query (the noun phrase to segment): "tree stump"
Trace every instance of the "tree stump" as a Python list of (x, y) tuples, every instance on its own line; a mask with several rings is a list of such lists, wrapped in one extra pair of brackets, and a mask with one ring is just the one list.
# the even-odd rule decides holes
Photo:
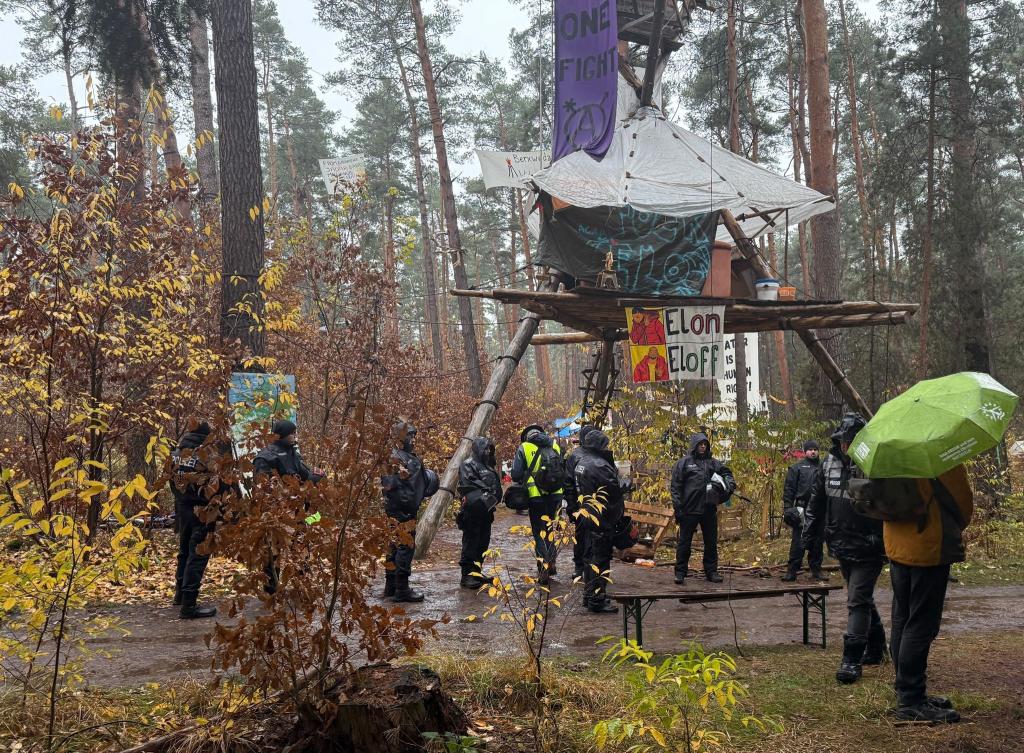
[(468, 727), (467, 717), (450, 697), (442, 691), (440, 677), (427, 668), (379, 664), (359, 668), (331, 691), (332, 698), (338, 705), (337, 714), (329, 729), (322, 733), (331, 750), (364, 753), (419, 753), (426, 747), (422, 732), (465, 734)]

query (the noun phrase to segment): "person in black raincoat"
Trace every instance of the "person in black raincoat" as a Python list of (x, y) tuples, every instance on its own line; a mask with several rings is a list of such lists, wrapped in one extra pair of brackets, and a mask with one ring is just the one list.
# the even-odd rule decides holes
[[(301, 482), (310, 481), (316, 485), (325, 475), (318, 470), (310, 468), (303, 460), (298, 449), (298, 434), (296, 424), (286, 418), (273, 421), (272, 432), (277, 438), (258, 453), (253, 462), (253, 472), (255, 477), (262, 476), (295, 477)], [(272, 594), (277, 591), (279, 575), (272, 552), (265, 567), (268, 583), (263, 587), (267, 593)]]
[(574, 469), (574, 487), (582, 499), (580, 504), (583, 510), (578, 518), (585, 533), (584, 572), (585, 583), (584, 606), (594, 613), (617, 613), (617, 609), (606, 596), (606, 587), (610, 571), (615, 528), (625, 513), (624, 492), (631, 487), (630, 483), (621, 479), (614, 462), (607, 435), (595, 428), (582, 440)]
[(577, 491), (575, 487), (575, 467), (582, 452), (581, 447), (584, 440), (589, 433), (596, 428), (590, 424), (584, 424), (578, 433), (579, 445), (567, 454), (565, 462), (566, 482), (563, 488), (563, 493), (566, 504), (566, 512), (574, 523), (575, 532), (574, 536), (575, 540), (573, 548), (574, 578), (584, 577), (585, 528), (576, 514), (580, 508)]
[(831, 437), (833, 443), (829, 456), (824, 462), (806, 510), (801, 544), (807, 549), (815, 537), (823, 536), (831, 555), (839, 561), (842, 574), (847, 586), (848, 621), (844, 639), (844, 649), (840, 667), (836, 674), (838, 682), (853, 683), (861, 677), (863, 664), (881, 664), (886, 651), (886, 634), (874, 601), (875, 584), (886, 561), (883, 539), (883, 525), (881, 521), (862, 516), (854, 510), (847, 486), (851, 478), (863, 478), (862, 472), (852, 462), (848, 454), (849, 446), (866, 421), (859, 413), (848, 413)]
[(543, 585), (547, 585), (550, 577), (558, 574), (555, 560), (557, 553), (555, 547), (547, 536), (549, 525), (543, 518), (553, 521), (558, 513), (563, 497), (563, 488), (547, 493), (538, 487), (531, 468), (536, 469), (539, 461), (537, 457), (545, 448), (553, 448), (560, 456), (561, 450), (542, 426), (535, 424), (525, 427), (520, 436), (521, 444), (515, 454), (511, 471), (513, 481), (526, 485), (530, 499), (529, 516), (533, 536), (535, 544), (539, 581)]
[(463, 535), (460, 561), (461, 573), (460, 586), (477, 589), (488, 580), (474, 573), (481, 573), (484, 553), (488, 550), (495, 509), (501, 500), (502, 490), (500, 478), (496, 469), (495, 443), (487, 437), (477, 437), (472, 444), (471, 456), (460, 465), (459, 472), (458, 490), (463, 500), (462, 507), (457, 517)]
[(689, 453), (679, 460), (673, 468), (670, 485), (673, 508), (678, 529), (675, 570), (675, 583), (681, 585), (685, 582), (692, 546), (692, 537), (700, 525), (704, 544), (703, 565), (706, 578), (711, 582), (723, 582), (718, 572), (718, 506), (728, 500), (736, 487), (734, 476), (726, 465), (712, 456), (708, 436), (702, 432), (691, 436)]
[(218, 454), (230, 450), (229, 446), (212, 447), (206, 443), (211, 431), (209, 424), (205, 421), (183, 435), (172, 455), (174, 471), (170, 486), (174, 498), (179, 537), (176, 574), (174, 605), (180, 606), (180, 616), (184, 619), (208, 618), (217, 615), (216, 607), (202, 607), (197, 605), (202, 579), (210, 557), (209, 553), (200, 553), (200, 548), (214, 528), (214, 521), (203, 519), (197, 509), (207, 507), (224, 489), (220, 481), (211, 479), (208, 467), (214, 453)]
[[(398, 421), (392, 428), (392, 438), (394, 445), (390, 459), (392, 472), (381, 477), (385, 513), (399, 524), (403, 524), (411, 537), (415, 540), (415, 523), (421, 503), (439, 489), (439, 479), (436, 473), (425, 468), (415, 451), (416, 429), (410, 422)], [(390, 566), (386, 571), (384, 596), (392, 598), (395, 602), (423, 602), (424, 594), (411, 588), (409, 584), (415, 547), (399, 540), (392, 542), (387, 561)]]
[(812, 540), (810, 549), (805, 550), (802, 544), (802, 536), (805, 510), (809, 499), (814, 490), (817, 479), (821, 472), (818, 443), (811, 439), (804, 443), (804, 458), (789, 467), (784, 485), (783, 498), (784, 510), (783, 521), (792, 528), (792, 535), (787, 572), (780, 579), (787, 582), (795, 582), (806, 550), (812, 579), (827, 580), (827, 576), (821, 570), (823, 559), (823, 542), (820, 536)]

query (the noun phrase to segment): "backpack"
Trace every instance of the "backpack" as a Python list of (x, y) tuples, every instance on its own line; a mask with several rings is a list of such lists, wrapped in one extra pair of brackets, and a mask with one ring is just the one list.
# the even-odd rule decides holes
[(885, 521), (901, 521), (922, 519), (927, 511), (927, 502), (921, 497), (916, 478), (899, 478), (867, 479), (855, 478), (848, 481), (848, 489), (853, 509), (859, 514), (869, 518)]
[(564, 462), (560, 454), (551, 446), (539, 447), (530, 465), (529, 472), (538, 488), (542, 493), (549, 494), (561, 490), (567, 481), (567, 476)]

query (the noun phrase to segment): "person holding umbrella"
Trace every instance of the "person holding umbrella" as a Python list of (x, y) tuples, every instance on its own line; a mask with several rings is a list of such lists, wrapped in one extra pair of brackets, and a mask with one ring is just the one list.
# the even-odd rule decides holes
[(833, 444), (828, 458), (824, 461), (806, 508), (801, 544), (806, 551), (822, 533), (832, 556), (839, 561), (841, 573), (847, 585), (848, 622), (844, 637), (844, 652), (835, 678), (844, 685), (855, 682), (861, 677), (863, 664), (880, 664), (884, 658), (886, 647), (886, 634), (874, 601), (874, 588), (885, 562), (881, 521), (860, 515), (854, 508), (848, 489), (850, 479), (863, 477), (848, 454), (855, 437), (867, 423), (859, 413), (847, 413), (831, 437)]
[(938, 633), (952, 563), (965, 560), (963, 533), (973, 514), (973, 495), (963, 462), (996, 446), (1006, 432), (1019, 398), (986, 373), (965, 372), (920, 382), (882, 406), (869, 424), (856, 437), (850, 453), (863, 472), (872, 479), (916, 480), (916, 504), (910, 515), (894, 514), (895, 506), (878, 505), (883, 518), (885, 550), (890, 560), (893, 592), (891, 652), (896, 671), (895, 686), (899, 703), (893, 714), (899, 720), (931, 722), (957, 722), (961, 717), (946, 698), (927, 694), (926, 671), (930, 647)]

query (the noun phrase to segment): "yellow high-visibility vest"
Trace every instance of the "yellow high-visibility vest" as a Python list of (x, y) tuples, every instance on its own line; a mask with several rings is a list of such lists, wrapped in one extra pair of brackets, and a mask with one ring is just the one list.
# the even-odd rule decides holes
[[(537, 445), (531, 442), (523, 442), (522, 446), (526, 463), (528, 474), (525, 483), (530, 498), (535, 498), (543, 496), (547, 494), (560, 494), (564, 491), (561, 488), (553, 492), (543, 492), (538, 488), (532, 475), (529, 470), (539, 449)], [(553, 443), (553, 448), (557, 454), (561, 455), (561, 449), (557, 443)]]

